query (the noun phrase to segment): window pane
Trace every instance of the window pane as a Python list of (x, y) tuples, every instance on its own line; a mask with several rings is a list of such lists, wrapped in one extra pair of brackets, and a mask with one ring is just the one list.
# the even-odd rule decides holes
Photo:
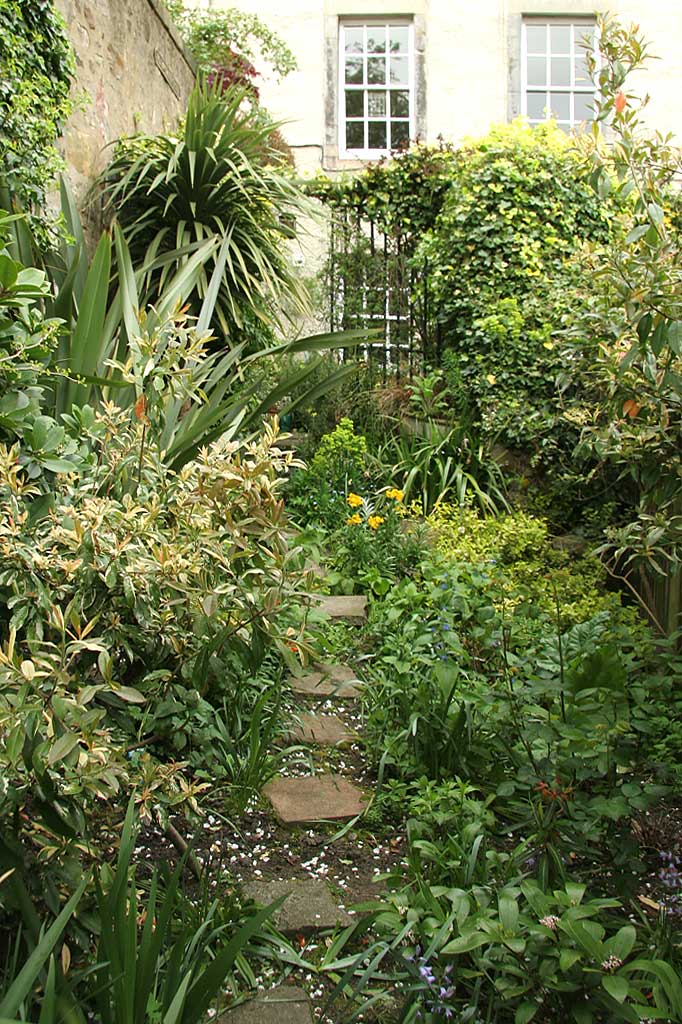
[(526, 25), (526, 31), (527, 53), (544, 54), (547, 48), (546, 43), (546, 27), (543, 25)]
[(570, 120), (570, 94), (566, 93), (552, 93), (550, 97), (549, 105), (552, 117), (559, 121), (566, 121)]
[(345, 53), (363, 53), (363, 26), (350, 26), (345, 28)]
[(532, 56), (527, 58), (527, 80), (529, 85), (547, 85), (546, 72), (546, 57)]
[(369, 136), (368, 149), (387, 149), (387, 127), (385, 122), (372, 122), (368, 124)]
[(585, 121), (591, 121), (594, 116), (593, 105), (594, 99), (592, 94), (588, 93), (583, 94), (579, 93), (574, 96), (574, 120), (579, 123)]
[(595, 27), (592, 25), (577, 25), (575, 28), (575, 46), (576, 50), (584, 50), (585, 48), (594, 49), (595, 43)]
[(391, 121), (390, 125), (391, 133), (391, 148), (394, 149), (403, 146), (409, 145), (409, 121)]
[(585, 57), (581, 55), (582, 56), (576, 58), (575, 65), (575, 85), (586, 85), (590, 84), (590, 79), (586, 62)]
[(570, 58), (567, 57), (551, 58), (551, 85), (558, 86), (571, 86), (570, 75)]
[(384, 57), (372, 57), (367, 59), (367, 80), (369, 84), (386, 84), (386, 62)]
[(552, 54), (569, 54), (571, 42), (571, 26), (567, 25), (550, 25), (550, 36), (551, 50)]
[(546, 118), (545, 109), (548, 103), (546, 93), (542, 92), (534, 92), (527, 95), (527, 116), (533, 120), (543, 120)]
[(386, 50), (386, 26), (368, 26), (367, 31), (367, 52), (384, 53)]
[(382, 116), (386, 116), (386, 92), (370, 91), (368, 94), (368, 115), (371, 117)]
[(351, 149), (365, 149), (364, 136), (364, 122), (346, 122), (346, 148)]
[(390, 57), (390, 80), (391, 84), (407, 85), (409, 80), (408, 73), (408, 57)]
[(393, 53), (402, 53), (407, 54), (409, 49), (409, 30), (408, 26), (389, 26), (389, 50)]
[(409, 117), (409, 91), (391, 91), (390, 96), (391, 115), (395, 117)]
[(363, 84), (363, 58), (352, 57), (346, 59), (345, 78), (346, 83), (351, 84)]
[(347, 117), (364, 117), (363, 100), (363, 90), (347, 90), (345, 93), (345, 112)]

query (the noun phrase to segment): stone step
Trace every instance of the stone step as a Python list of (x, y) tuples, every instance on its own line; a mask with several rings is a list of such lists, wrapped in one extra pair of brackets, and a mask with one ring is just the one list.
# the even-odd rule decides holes
[(246, 893), (259, 904), (266, 906), (286, 895), (285, 901), (271, 919), (274, 925), (286, 935), (302, 935), (306, 937), (320, 931), (334, 929), (338, 924), (344, 927), (354, 922), (349, 914), (337, 906), (326, 882), (320, 879), (299, 879), (290, 880), (250, 881), (244, 887)]
[(300, 676), (290, 676), (289, 681), (293, 690), (297, 693), (307, 696), (332, 697), (340, 700), (353, 699), (359, 697), (362, 683), (351, 669), (341, 664), (327, 664), (317, 663), (312, 666), (313, 671), (304, 674)]
[(221, 1014), (216, 1019), (216, 1024), (312, 1024), (313, 1018), (309, 998), (303, 989), (288, 985), (282, 985), (262, 993), (253, 999)]
[(295, 725), (287, 735), (287, 742), (312, 744), (331, 747), (342, 745), (349, 745), (357, 740), (357, 735), (347, 727), (343, 720), (334, 714), (323, 714), (319, 715), (301, 711), (297, 716), (300, 722)]
[(339, 774), (327, 773), (319, 776), (287, 777), (280, 777), (271, 781), (263, 788), (262, 793), (269, 801), (281, 821), (286, 824), (299, 824), (327, 820), (348, 820), (362, 813), (365, 808), (366, 796), (361, 790)]
[(367, 617), (367, 598), (362, 595), (328, 595), (318, 597), (315, 603), (320, 610), (334, 620), (345, 620), (352, 624), (363, 624)]

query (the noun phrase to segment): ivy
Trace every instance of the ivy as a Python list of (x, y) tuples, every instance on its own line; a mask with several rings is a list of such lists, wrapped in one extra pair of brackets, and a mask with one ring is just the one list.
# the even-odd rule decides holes
[(1, 174), (15, 199), (27, 210), (36, 213), (44, 207), (45, 194), (62, 163), (54, 145), (71, 110), (69, 91), (75, 68), (72, 50), (63, 21), (49, 0), (0, 0), (0, 163)]
[(380, 231), (402, 236), (405, 240), (416, 239), (433, 226), (454, 181), (461, 158), (459, 152), (449, 145), (442, 142), (436, 146), (418, 144), (407, 150), (396, 153), (391, 160), (383, 159), (369, 166), (362, 174), (348, 175), (332, 178), (321, 174), (306, 184), (306, 191), (338, 214), (350, 215), (351, 219), (372, 220)]

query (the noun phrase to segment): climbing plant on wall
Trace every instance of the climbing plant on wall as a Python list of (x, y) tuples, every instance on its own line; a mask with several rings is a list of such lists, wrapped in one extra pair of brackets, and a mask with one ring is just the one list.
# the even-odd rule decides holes
[(42, 208), (46, 191), (61, 163), (54, 144), (71, 109), (69, 90), (74, 71), (73, 55), (64, 24), (50, 0), (0, 0), (0, 162), (0, 172), (11, 192), (23, 207), (35, 213)]

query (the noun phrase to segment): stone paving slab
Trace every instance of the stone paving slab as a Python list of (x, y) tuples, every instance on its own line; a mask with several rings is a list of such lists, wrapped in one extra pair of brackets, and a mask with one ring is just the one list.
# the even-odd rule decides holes
[(294, 691), (307, 696), (332, 697), (341, 700), (358, 698), (363, 683), (356, 678), (355, 674), (349, 667), (339, 664), (334, 665), (318, 663), (313, 665), (313, 670), (301, 676), (290, 676), (289, 681)]
[(334, 619), (342, 619), (354, 624), (363, 624), (367, 617), (367, 598), (362, 595), (328, 595), (319, 597), (317, 603), (320, 610)]
[(312, 1024), (313, 1020), (309, 998), (303, 989), (288, 985), (283, 985), (260, 994), (250, 1001), (220, 1015), (216, 1020), (216, 1024)]
[(268, 783), (262, 790), (263, 795), (269, 800), (280, 820), (286, 824), (295, 824), (325, 820), (349, 820), (364, 811), (366, 797), (361, 790), (339, 774), (326, 773), (318, 776), (290, 777), (279, 777)]
[(286, 935), (300, 935), (309, 936), (318, 931), (334, 929), (337, 925), (345, 926), (354, 922), (351, 916), (337, 906), (325, 880), (308, 878), (302, 879), (262, 881), (252, 880), (244, 886), (246, 893), (257, 902), (265, 906), (284, 896), (288, 897), (271, 919), (276, 927)]
[(335, 746), (352, 743), (357, 740), (357, 734), (348, 728), (342, 719), (333, 714), (323, 714), (319, 715), (301, 711), (297, 716), (300, 720), (300, 724), (296, 723), (287, 735), (287, 741), (296, 743), (316, 744), (320, 746)]

